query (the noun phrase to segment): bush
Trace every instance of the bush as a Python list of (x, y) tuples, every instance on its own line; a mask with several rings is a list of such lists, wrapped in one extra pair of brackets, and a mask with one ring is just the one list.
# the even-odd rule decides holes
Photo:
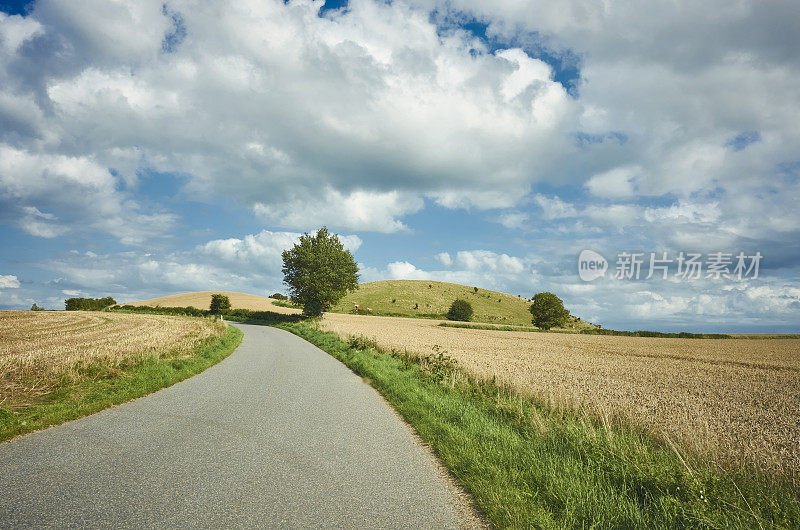
[(210, 310), (212, 314), (219, 314), (231, 308), (231, 304), (229, 299), (227, 296), (219, 294), (212, 294), (211, 297)]
[(277, 300), (284, 301), (289, 300), (287, 296), (280, 293), (274, 293), (268, 297)]
[(472, 317), (473, 313), (473, 309), (470, 303), (464, 300), (458, 299), (451, 304), (446, 317), (450, 320), (469, 321)]
[(569, 316), (569, 312), (564, 307), (562, 300), (554, 294), (549, 292), (537, 293), (533, 298), (533, 303), (530, 307), (530, 311), (533, 316), (532, 322), (537, 327), (547, 330), (553, 327), (563, 326)]

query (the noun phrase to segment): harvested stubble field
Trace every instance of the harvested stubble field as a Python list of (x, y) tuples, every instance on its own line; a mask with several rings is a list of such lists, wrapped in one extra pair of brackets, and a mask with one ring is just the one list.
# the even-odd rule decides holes
[(111, 376), (118, 370), (153, 355), (180, 358), (192, 355), (198, 346), (224, 334), (226, 329), (221, 323), (206, 319), (105, 312), (42, 312), (0, 311), (0, 407), (17, 408), (29, 405), (39, 397), (66, 381), (78, 382), (88, 377)]
[(320, 327), (344, 336), (362, 336), (375, 340), (380, 346), (417, 355), (429, 355), (436, 345), (447, 351), (469, 375), (481, 379), (494, 379), (525, 395), (533, 396), (557, 406), (578, 407), (604, 419), (631, 422), (678, 443), (691, 452), (733, 467), (745, 462), (796, 480), (800, 477), (800, 339), (775, 340), (714, 339), (673, 339), (481, 330), (439, 327), (439, 321), (337, 314), (326, 314)]

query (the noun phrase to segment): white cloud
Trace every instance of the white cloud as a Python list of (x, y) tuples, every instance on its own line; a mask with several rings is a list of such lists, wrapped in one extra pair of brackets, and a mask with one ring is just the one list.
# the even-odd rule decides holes
[(621, 229), (627, 226), (639, 224), (641, 216), (641, 210), (637, 207), (632, 205), (616, 204), (606, 206), (591, 206), (586, 208), (585, 213), (590, 219), (602, 225)]
[(254, 206), (254, 212), (278, 226), (297, 227), (319, 226), (328, 223), (349, 229), (385, 232), (401, 231), (408, 229), (398, 218), (420, 210), (423, 205), (422, 199), (395, 191), (382, 193), (357, 191), (345, 195), (329, 187), (326, 194), (318, 200), (306, 198), (298, 198), (286, 203), (271, 205), (258, 202)]
[[(168, 213), (143, 213), (140, 204), (118, 190), (119, 180), (92, 157), (83, 156), (77, 157), (31, 152), (0, 143), (0, 203), (5, 211), (0, 217), (7, 222), (13, 222), (32, 235), (45, 238), (55, 237), (73, 229), (79, 230), (88, 228), (110, 234), (126, 244), (140, 244), (149, 238), (159, 236), (169, 231), (174, 223), (175, 215)], [(64, 218), (72, 222), (68, 225)]]
[(509, 212), (500, 215), (497, 220), (501, 224), (507, 228), (512, 229), (520, 229), (525, 227), (531, 217), (528, 214), (520, 212)]
[(15, 275), (0, 275), (0, 289), (7, 289), (11, 288), (12, 289), (20, 287), (20, 283)]
[(453, 256), (446, 252), (439, 253), (434, 258), (445, 268), (438, 270), (424, 270), (407, 261), (390, 262), (383, 271), (360, 264), (363, 282), (387, 279), (408, 279), (431, 280), (465, 284), (466, 285), (479, 285), (485, 288), (500, 289), (516, 289), (523, 285), (527, 291), (535, 274), (529, 269), (533, 261), (485, 250), (474, 250), (470, 251), (459, 251)]
[[(289, 232), (273, 232), (264, 230), (257, 234), (250, 234), (241, 239), (234, 238), (213, 240), (198, 247), (200, 253), (234, 263), (271, 267), (273, 271), (279, 271), (282, 265), (281, 255), (283, 251), (289, 249), (298, 242), (301, 234)], [(357, 235), (339, 235), (339, 239), (347, 250), (354, 252), (361, 246), (362, 242)]]
[(576, 217), (577, 213), (574, 206), (561, 200), (558, 196), (548, 197), (541, 194), (535, 194), (534, 201), (542, 210), (542, 217), (547, 220)]
[(42, 31), (42, 27), (40, 23), (29, 18), (18, 15), (8, 15), (0, 11), (0, 47), (8, 54), (14, 54), (21, 45)]
[[(447, 207), (493, 208), (514, 205), (534, 182), (547, 179), (561, 157), (574, 151), (568, 132), (576, 127), (581, 107), (552, 77), (551, 67), (517, 48), (490, 53), (463, 31), (439, 36), (428, 12), (399, 3), (352, 2), (345, 11), (319, 18), (320, 2), (263, 0), (233, 8), (171, 1), (162, 14), (163, 2), (85, 2), (80, 4), (41, 0), (25, 20), (41, 22), (41, 46), (34, 50), (16, 49), (13, 60), (38, 64), (37, 75), (18, 80), (14, 90), (0, 89), (0, 101), (14, 99), (33, 107), (15, 122), (15, 148), (44, 157), (61, 157), (119, 171), (119, 181), (135, 181), (137, 168), (179, 173), (187, 178), (185, 191), (206, 201), (220, 194), (231, 196), (279, 226), (307, 229), (320, 223), (352, 230), (404, 231), (402, 218), (421, 209), (426, 196)], [(175, 31), (176, 17), (188, 35), (163, 49), (165, 36)], [(73, 226), (73, 219), (58, 211), (60, 222)], [(49, 212), (43, 200), (29, 204)], [(99, 228), (113, 233), (120, 227), (111, 225)]]
[(597, 197), (610, 198), (622, 198), (634, 196), (634, 181), (642, 169), (635, 167), (620, 167), (595, 175), (587, 181), (586, 186), (591, 193)]

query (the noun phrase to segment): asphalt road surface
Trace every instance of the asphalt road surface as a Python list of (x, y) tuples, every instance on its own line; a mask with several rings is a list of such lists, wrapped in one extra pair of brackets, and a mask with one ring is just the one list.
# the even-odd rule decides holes
[(411, 432), (374, 390), (332, 357), (292, 334), (274, 328), (242, 324), (244, 341), (231, 356), (197, 376), (151, 395), (93, 415), (0, 444), (0, 528), (49, 527), (218, 527), (453, 528), (465, 525), (463, 503), (427, 451), (418, 444)]

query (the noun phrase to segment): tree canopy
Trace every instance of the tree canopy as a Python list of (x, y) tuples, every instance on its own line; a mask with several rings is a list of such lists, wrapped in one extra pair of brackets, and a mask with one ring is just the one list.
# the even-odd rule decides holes
[(228, 296), (220, 294), (212, 294), (211, 297), (210, 307), (210, 311), (215, 314), (219, 314), (231, 308), (231, 304)]
[(288, 286), (291, 301), (302, 306), (305, 315), (314, 317), (318, 316), (335, 304), (348, 292), (358, 289), (358, 267), (351, 253), (345, 249), (337, 236), (329, 233), (326, 227), (322, 227), (315, 235), (303, 234), (298, 244), (282, 253), (284, 281)]
[(569, 313), (564, 307), (562, 300), (554, 294), (549, 292), (537, 293), (533, 298), (533, 303), (530, 307), (530, 311), (533, 316), (532, 322), (535, 326), (546, 330), (555, 327), (562, 326), (566, 323)]
[(65, 300), (65, 309), (68, 311), (84, 310), (85, 311), (97, 311), (116, 304), (116, 301), (111, 297), (107, 297), (98, 299), (92, 298), (87, 298), (73, 297)]

